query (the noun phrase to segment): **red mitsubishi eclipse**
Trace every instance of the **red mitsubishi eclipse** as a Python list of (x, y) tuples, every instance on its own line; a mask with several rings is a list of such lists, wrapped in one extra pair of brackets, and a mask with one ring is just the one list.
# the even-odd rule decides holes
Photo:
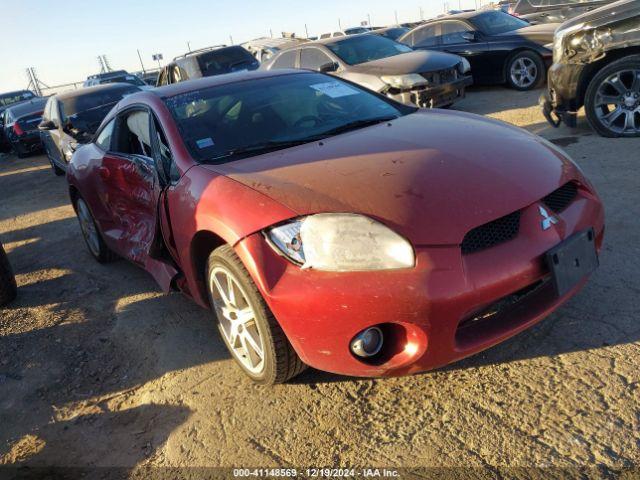
[(100, 263), (121, 256), (143, 267), (155, 278), (164, 291), (179, 290), (215, 313), (221, 335), (234, 359), (253, 380), (267, 384), (287, 381), (308, 366), (353, 376), (386, 376), (408, 374), (442, 366), (490, 347), (534, 325), (574, 295), (597, 266), (604, 230), (603, 207), (594, 189), (575, 164), (557, 147), (523, 130), (471, 114), (441, 110), (420, 111), (394, 102), (351, 83), (319, 73), (281, 70), (226, 75), (195, 80), (135, 94), (123, 99), (105, 119), (93, 141), (77, 150), (68, 169), (69, 192), (90, 252)]

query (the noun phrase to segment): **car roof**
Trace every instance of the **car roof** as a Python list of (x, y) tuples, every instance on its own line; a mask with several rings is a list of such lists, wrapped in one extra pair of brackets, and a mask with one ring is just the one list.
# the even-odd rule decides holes
[(89, 87), (85, 87), (77, 90), (74, 90), (57, 94), (56, 97), (59, 100), (64, 100), (84, 96), (103, 91), (115, 90), (127, 88), (134, 88), (137, 86), (126, 83), (106, 83), (108, 84), (103, 84)]
[(42, 97), (36, 97), (29, 100), (17, 103), (8, 107), (5, 111), (9, 112), (15, 116), (20, 116), (31, 113), (36, 112), (42, 109), (48, 100), (48, 98)]
[(295, 74), (304, 74), (315, 73), (302, 70), (294, 69), (279, 69), (275, 70), (260, 70), (240, 72), (198, 78), (165, 86), (157, 87), (150, 92), (164, 98), (166, 98), (208, 88), (236, 83), (251, 80), (276, 77)]
[(473, 10), (475, 11), (464, 12), (456, 14), (452, 14), (443, 16), (438, 18), (429, 20), (423, 24), (417, 26), (416, 28), (429, 24), (436, 22), (440, 22), (448, 20), (469, 20), (478, 16), (493, 12), (501, 13), (496, 10)]

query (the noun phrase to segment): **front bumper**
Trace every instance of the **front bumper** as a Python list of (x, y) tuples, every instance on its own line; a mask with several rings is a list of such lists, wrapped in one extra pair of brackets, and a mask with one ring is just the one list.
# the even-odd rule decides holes
[(412, 106), (416, 106), (420, 108), (437, 108), (449, 105), (460, 99), (465, 97), (466, 87), (472, 85), (473, 81), (471, 75), (466, 75), (454, 81), (440, 85), (395, 93), (388, 93), (387, 96), (401, 103)]
[(547, 120), (552, 126), (557, 127), (564, 123), (571, 128), (575, 128), (577, 124), (577, 113), (583, 104), (583, 99), (579, 97), (578, 93), (581, 79), (584, 69), (583, 65), (575, 64), (555, 63), (548, 69), (548, 84), (547, 91), (541, 95), (539, 101), (543, 114)]
[[(582, 287), (586, 279), (565, 296), (558, 298), (548, 280), (549, 273), (543, 259), (545, 252), (576, 232), (594, 227), (597, 247), (601, 248), (604, 230), (603, 208), (596, 195), (581, 186), (578, 198), (558, 216), (558, 225), (545, 231), (540, 229), (539, 202), (522, 209), (521, 233), (515, 239), (474, 254), (463, 255), (459, 246), (416, 246), (416, 268), (396, 271), (335, 273), (302, 270), (276, 254), (259, 233), (247, 237), (236, 246), (236, 250), (293, 346), (304, 362), (317, 369), (353, 376), (395, 376), (433, 369), (482, 351), (530, 327), (559, 307)], [(349, 351), (349, 343), (357, 333), (370, 326), (381, 326), (385, 334), (385, 345), (382, 356), (371, 362), (357, 358)], [(503, 298), (527, 291), (518, 302), (489, 320), (469, 324), (468, 320)]]

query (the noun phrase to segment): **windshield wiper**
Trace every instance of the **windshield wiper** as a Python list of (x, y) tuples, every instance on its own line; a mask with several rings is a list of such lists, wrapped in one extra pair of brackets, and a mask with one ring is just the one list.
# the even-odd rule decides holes
[(387, 122), (399, 118), (398, 116), (387, 116), (385, 117), (380, 117), (368, 119), (358, 120), (342, 125), (324, 132), (317, 136), (327, 137), (366, 127), (375, 125), (381, 123)]
[(247, 155), (258, 155), (292, 147), (325, 139), (338, 134), (393, 120), (400, 117), (396, 116), (388, 116), (354, 121), (315, 135), (301, 139), (264, 142), (232, 149), (222, 154), (205, 161), (214, 163), (232, 157)]

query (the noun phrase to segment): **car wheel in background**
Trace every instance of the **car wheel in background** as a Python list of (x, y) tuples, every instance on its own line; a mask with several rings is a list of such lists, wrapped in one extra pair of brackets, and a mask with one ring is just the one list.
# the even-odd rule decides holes
[(526, 91), (536, 88), (541, 85), (545, 76), (545, 67), (541, 57), (537, 53), (530, 51), (523, 51), (515, 53), (508, 61), (506, 71), (507, 83), (511, 88), (522, 91)]
[(107, 247), (102, 238), (92, 215), (86, 203), (82, 198), (78, 198), (76, 202), (76, 212), (80, 225), (84, 240), (92, 256), (100, 263), (106, 263), (115, 259), (115, 254)]
[(588, 122), (597, 133), (605, 137), (640, 137), (640, 55), (634, 55), (615, 61), (601, 70), (591, 81), (587, 89), (585, 97), (585, 110)]
[(2, 244), (0, 244), (0, 306), (5, 305), (14, 300), (17, 294), (17, 288), (15, 278)]
[(14, 143), (12, 144), (12, 148), (16, 155), (19, 159), (23, 159), (29, 156), (29, 152), (25, 150), (23, 146), (18, 142), (19, 143)]
[(217, 316), (219, 330), (226, 346), (236, 362), (252, 380), (258, 383), (269, 385), (285, 382), (302, 372), (307, 367), (300, 359), (256, 287), (241, 261), (230, 246), (226, 245), (216, 249), (209, 257), (206, 273), (207, 288), (211, 305)]

